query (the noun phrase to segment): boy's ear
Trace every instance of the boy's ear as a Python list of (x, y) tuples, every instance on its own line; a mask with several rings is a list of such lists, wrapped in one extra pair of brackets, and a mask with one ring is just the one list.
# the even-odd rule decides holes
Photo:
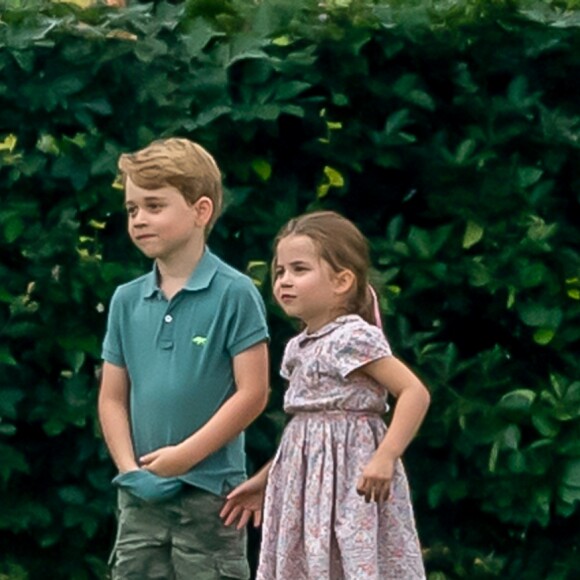
[(351, 291), (356, 282), (356, 278), (354, 274), (351, 270), (345, 269), (335, 275), (335, 292), (340, 295), (346, 294)]
[(213, 202), (210, 198), (206, 196), (201, 196), (193, 205), (193, 210), (194, 208), (197, 224), (198, 226), (205, 228), (211, 220), (213, 214), (214, 208)]

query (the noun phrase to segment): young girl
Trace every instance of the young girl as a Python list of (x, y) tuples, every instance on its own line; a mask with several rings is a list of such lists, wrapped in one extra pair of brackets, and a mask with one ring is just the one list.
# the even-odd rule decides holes
[[(425, 578), (406, 477), (400, 459), (424, 418), (429, 402), (429, 393), (413, 372), (393, 355), (381, 329), (377, 299), (368, 281), (369, 260), (367, 242), (358, 229), (349, 221), (334, 212), (309, 213), (289, 222), (275, 239), (273, 267), (275, 298), (287, 314), (301, 320), (305, 329), (287, 344), (280, 373), (289, 383), (283, 408), (293, 417), (285, 429), (276, 457), (253, 477), (230, 493), (221, 514), (227, 526), (237, 521), (240, 528), (251, 518), (259, 525), (265, 491), (263, 532), (257, 580), (412, 580)], [(383, 421), (387, 391), (399, 399), (388, 432)]]

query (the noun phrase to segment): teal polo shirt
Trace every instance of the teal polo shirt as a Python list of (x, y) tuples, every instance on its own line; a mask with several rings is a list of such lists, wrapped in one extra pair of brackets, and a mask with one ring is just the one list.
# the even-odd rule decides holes
[[(223, 262), (206, 248), (202, 257), (184, 288), (168, 301), (158, 286), (156, 268), (151, 272), (117, 288), (111, 301), (102, 355), (105, 361), (127, 369), (130, 380), (130, 419), (133, 442), (137, 458), (163, 446), (179, 444), (206, 423), (235, 391), (232, 358), (254, 345), (268, 339), (264, 304), (258, 291), (249, 278)], [(179, 479), (221, 496), (246, 478), (244, 438), (241, 434), (236, 438), (195, 466)]]

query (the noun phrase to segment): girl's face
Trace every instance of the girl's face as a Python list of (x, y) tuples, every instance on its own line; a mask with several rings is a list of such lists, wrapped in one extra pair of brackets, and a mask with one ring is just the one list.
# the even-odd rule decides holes
[(322, 259), (312, 239), (304, 235), (291, 235), (281, 239), (276, 248), (275, 267), (274, 296), (287, 315), (300, 319), (305, 323), (308, 332), (314, 332), (335, 318), (339, 312), (344, 300), (338, 276), (332, 269), (329, 264)]

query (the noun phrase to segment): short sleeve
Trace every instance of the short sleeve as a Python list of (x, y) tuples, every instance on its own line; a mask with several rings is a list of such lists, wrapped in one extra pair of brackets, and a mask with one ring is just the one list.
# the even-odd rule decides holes
[(382, 330), (377, 327), (361, 321), (360, 324), (346, 325), (342, 328), (336, 342), (336, 363), (337, 369), (343, 378), (352, 372), (369, 363), (391, 355), (392, 353), (390, 346)]
[(121, 330), (121, 302), (118, 288), (113, 295), (110, 303), (108, 317), (107, 328), (102, 347), (102, 359), (105, 361), (120, 367), (125, 367), (125, 360), (122, 347)]
[(256, 287), (248, 277), (242, 276), (233, 281), (229, 289), (226, 303), (229, 310), (228, 325), (227, 350), (232, 358), (256, 344), (269, 339), (264, 302)]

